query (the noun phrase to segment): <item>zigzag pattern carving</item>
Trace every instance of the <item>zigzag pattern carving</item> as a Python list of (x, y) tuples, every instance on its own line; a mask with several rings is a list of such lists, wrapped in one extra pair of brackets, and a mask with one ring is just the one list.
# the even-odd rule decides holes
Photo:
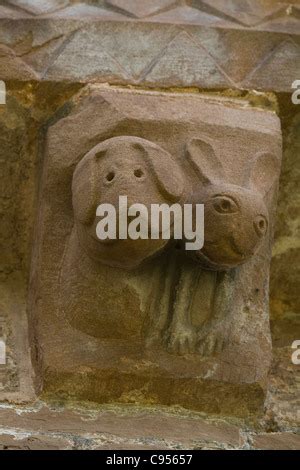
[[(230, 2), (205, 0), (189, 2), (188, 6), (173, 0), (156, 0), (149, 2), (138, 0), (108, 0), (95, 3), (76, 3), (66, 0), (5, 0), (0, 3), (0, 18), (10, 17), (14, 22), (4, 21), (0, 29), (0, 78), (26, 80), (66, 80), (84, 82), (94, 80), (115, 83), (145, 84), (151, 86), (194, 86), (213, 89), (236, 88), (254, 88), (263, 90), (290, 91), (292, 82), (297, 78), (300, 72), (300, 6), (262, 0), (245, 2), (234, 0)], [(114, 21), (114, 33), (112, 38), (110, 26), (110, 21)], [(276, 32), (286, 28), (290, 34)], [(14, 27), (16, 20), (19, 25), (16, 33)], [(27, 20), (34, 16), (34, 21)]]
[[(10, 17), (14, 19), (28, 17), (76, 18), (108, 18), (116, 20), (125, 20), (129, 18), (133, 20), (144, 20), (152, 22), (161, 22), (183, 24), (195, 24), (233, 28), (241, 28), (283, 32), (290, 32), (292, 27), (295, 33), (300, 34), (300, 5), (293, 2), (274, 0), (233, 0), (229, 1), (221, 0), (192, 0), (188, 1), (170, 0), (101, 0), (97, 2), (90, 0), (83, 0), (79, 2), (72, 0), (1, 0), (0, 5), (0, 17)], [(293, 27), (297, 25), (297, 30)]]

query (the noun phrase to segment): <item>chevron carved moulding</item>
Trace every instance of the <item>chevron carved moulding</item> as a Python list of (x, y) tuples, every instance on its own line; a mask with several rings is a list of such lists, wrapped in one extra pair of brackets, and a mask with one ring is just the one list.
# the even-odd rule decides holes
[(83, 2), (63, 0), (0, 0), (0, 80), (33, 80), (79, 82), (84, 83), (93, 81), (154, 87), (191, 86), (206, 89), (254, 89), (264, 91), (290, 92), (292, 83), (300, 69), (300, 4), (296, 2), (285, 2), (266, 0), (245, 1), (239, 0), (228, 1), (196, 0), (187, 1), (165, 0), (92, 0)]

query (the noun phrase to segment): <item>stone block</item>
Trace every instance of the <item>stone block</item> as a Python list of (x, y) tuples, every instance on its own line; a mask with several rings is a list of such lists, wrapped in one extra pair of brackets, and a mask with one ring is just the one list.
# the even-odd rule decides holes
[(257, 436), (253, 437), (253, 444), (254, 448), (258, 449), (267, 450), (300, 450), (300, 436), (296, 434), (287, 432), (280, 432), (278, 433), (271, 433), (267, 434), (267, 433), (257, 435)]
[[(271, 355), (268, 307), (268, 279), (274, 214), (281, 155), (281, 133), (279, 120), (273, 112), (251, 107), (243, 101), (184, 93), (165, 93), (128, 90), (90, 85), (69, 103), (69, 113), (50, 125), (47, 132), (30, 287), (31, 328), (35, 331), (36, 369), (45, 394), (103, 402), (176, 404), (210, 412), (244, 415), (261, 411)], [(204, 235), (207, 242), (194, 258), (173, 242), (157, 246), (153, 242), (117, 240), (116, 244), (101, 244), (94, 236), (95, 210), (99, 202), (113, 202), (124, 191), (132, 202), (201, 202), (205, 204), (208, 232)]]

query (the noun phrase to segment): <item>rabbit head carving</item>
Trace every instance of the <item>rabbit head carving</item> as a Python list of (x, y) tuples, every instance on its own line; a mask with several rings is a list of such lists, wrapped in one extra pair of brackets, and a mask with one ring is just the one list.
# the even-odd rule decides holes
[(229, 269), (245, 262), (251, 258), (259, 248), (261, 242), (268, 232), (269, 218), (268, 210), (264, 201), (264, 197), (271, 187), (278, 175), (279, 169), (279, 161), (272, 153), (262, 153), (257, 156), (248, 173), (247, 180), (243, 186), (227, 183), (224, 170), (221, 163), (217, 157), (211, 144), (199, 139), (192, 139), (188, 144), (186, 150), (187, 156), (202, 184), (201, 189), (194, 194), (193, 203), (204, 203), (204, 245), (202, 249), (192, 253), (206, 269), (221, 270)]
[(149, 209), (150, 204), (157, 204), (179, 202), (183, 196), (184, 190), (184, 182), (181, 171), (171, 155), (156, 144), (141, 138), (129, 136), (113, 137), (98, 144), (87, 153), (78, 164), (74, 171), (72, 185), (72, 198), (75, 222), (79, 241), (89, 256), (103, 263), (113, 266), (130, 269), (139, 265), (142, 261), (160, 251), (167, 244), (168, 240), (160, 238), (155, 240), (147, 239), (122, 239), (118, 235), (118, 222), (116, 240), (98, 240), (96, 233), (96, 227), (99, 220), (96, 216), (96, 210), (99, 204), (109, 203), (118, 210), (119, 196), (127, 196), (128, 207), (136, 203), (142, 204)]

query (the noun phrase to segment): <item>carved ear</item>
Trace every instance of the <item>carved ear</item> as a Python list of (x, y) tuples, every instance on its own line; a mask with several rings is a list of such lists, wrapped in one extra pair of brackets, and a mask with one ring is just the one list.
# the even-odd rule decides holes
[(204, 184), (211, 184), (216, 181), (224, 179), (224, 170), (222, 165), (215, 153), (215, 152), (211, 144), (203, 140), (197, 138), (193, 138), (187, 143), (186, 148), (186, 155), (195, 171), (200, 179)]
[(78, 164), (73, 174), (72, 187), (72, 201), (75, 218), (85, 225), (91, 223), (95, 214), (96, 192), (96, 188), (95, 159), (94, 155), (86, 155)]
[(176, 202), (183, 196), (184, 190), (184, 181), (183, 174), (179, 166), (172, 156), (167, 151), (156, 145), (149, 145), (145, 146), (139, 143), (134, 143), (134, 147), (137, 148), (143, 152), (149, 166), (152, 171), (157, 184), (162, 194), (166, 196), (167, 199)]
[(273, 153), (264, 152), (259, 154), (256, 158), (254, 163), (251, 168), (250, 173), (249, 181), (248, 185), (252, 188), (254, 188), (262, 194), (263, 196), (267, 194), (278, 177), (280, 172), (280, 161)]

